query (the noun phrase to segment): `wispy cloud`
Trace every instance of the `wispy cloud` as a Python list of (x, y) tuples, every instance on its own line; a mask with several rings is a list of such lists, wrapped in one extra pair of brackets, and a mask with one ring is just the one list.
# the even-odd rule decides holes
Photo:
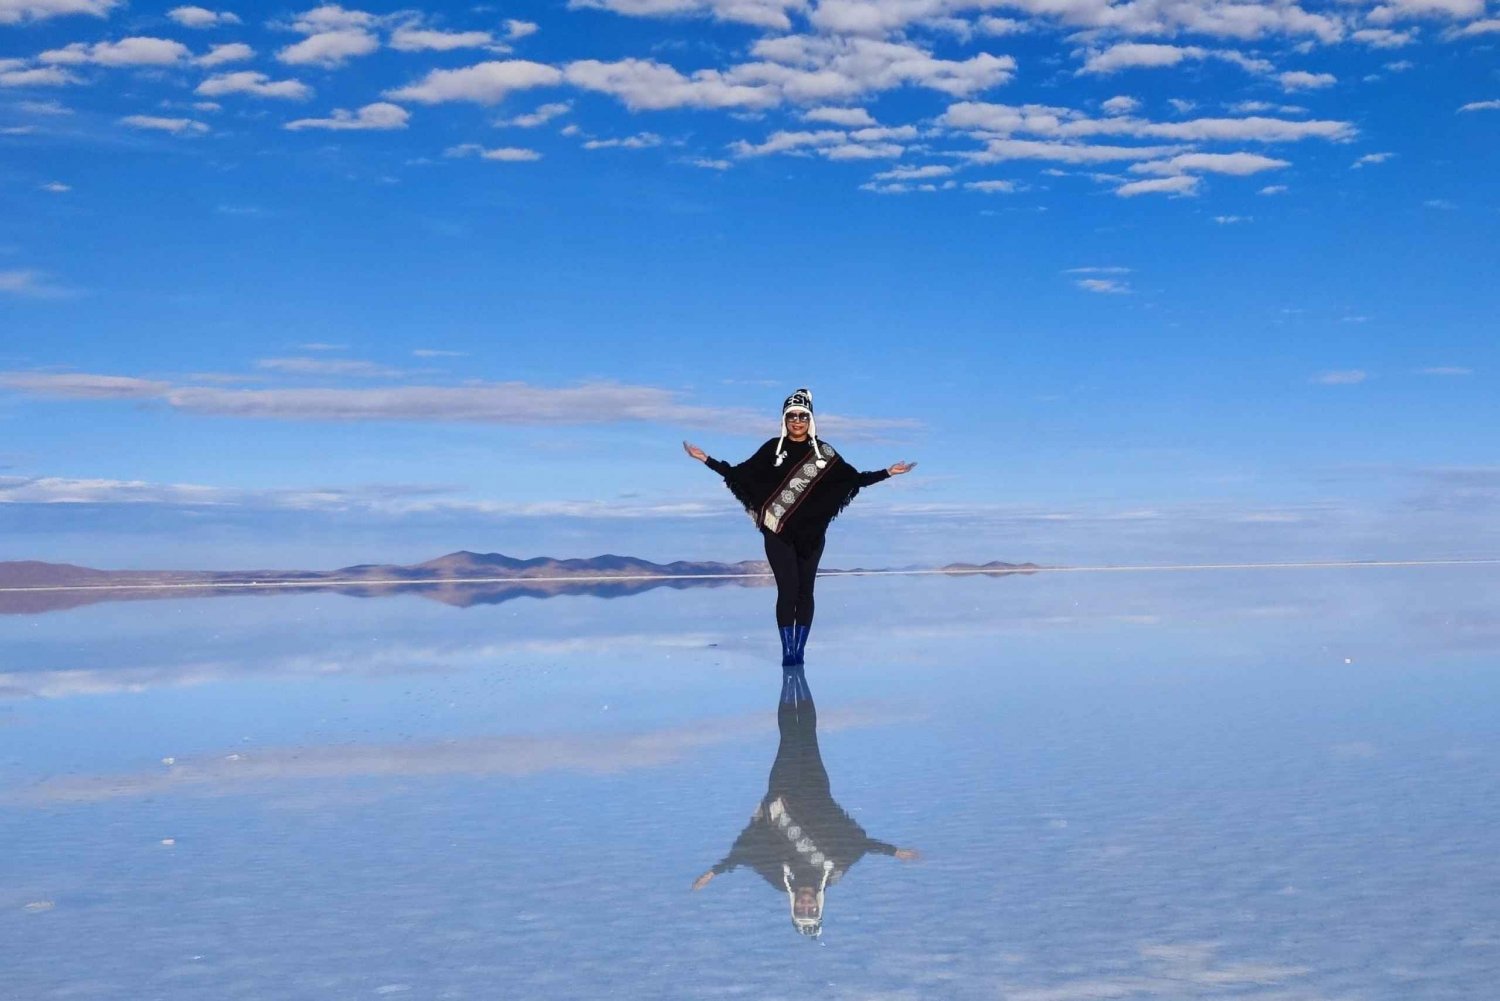
[(70, 290), (54, 282), (45, 272), (33, 269), (0, 270), (0, 295), (9, 295), (32, 298), (62, 298), (71, 294)]
[(264, 370), (296, 375), (323, 375), (386, 378), (403, 375), (402, 370), (368, 361), (352, 359), (339, 359), (300, 357), (278, 357), (257, 360), (256, 367)]
[(1347, 370), (1336, 370), (1324, 372), (1312, 378), (1312, 382), (1322, 385), (1352, 385), (1361, 383), (1367, 380), (1368, 372), (1358, 369), (1351, 369)]
[(317, 119), (313, 118), (293, 120), (283, 127), (293, 131), (307, 129), (332, 130), (389, 130), (406, 128), (410, 115), (405, 109), (387, 102), (378, 102), (363, 106), (356, 111), (337, 109), (327, 118)]
[[(319, 421), (433, 421), (538, 426), (576, 426), (619, 423), (649, 423), (733, 431), (761, 425), (762, 415), (744, 410), (699, 406), (684, 402), (679, 392), (654, 387), (599, 381), (561, 389), (518, 382), (473, 382), (454, 386), (412, 385), (371, 388), (307, 388), (233, 389), (91, 373), (0, 372), (0, 385), (31, 397), (55, 399), (153, 399), (178, 412), (252, 419)], [(914, 429), (919, 424), (907, 419), (859, 418), (832, 414), (820, 417), (820, 427), (856, 438)], [(328, 374), (332, 371), (317, 359), (272, 359), (284, 372), (290, 367), (307, 374)], [(356, 363), (364, 375), (373, 374)]]
[[(25, 790), (22, 801), (36, 804), (83, 803), (189, 793), (222, 795), (247, 792), (268, 783), (357, 778), (389, 779), (418, 776), (481, 775), (516, 778), (553, 772), (611, 775), (668, 765), (693, 752), (727, 743), (762, 737), (767, 723), (761, 714), (708, 720), (679, 727), (619, 734), (589, 732), (539, 736), (523, 735), (470, 738), (429, 743), (274, 747), (233, 751), (191, 759), (176, 759), (155, 769), (129, 773), (47, 779)], [(910, 713), (864, 709), (820, 713), (820, 724), (828, 729), (878, 725), (910, 719)]]

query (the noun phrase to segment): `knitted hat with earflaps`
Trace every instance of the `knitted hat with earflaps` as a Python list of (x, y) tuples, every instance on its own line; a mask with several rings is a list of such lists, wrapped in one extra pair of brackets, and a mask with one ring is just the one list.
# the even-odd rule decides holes
[(827, 461), (823, 455), (817, 440), (815, 417), (813, 412), (811, 391), (806, 388), (800, 388), (784, 400), (780, 424), (780, 435), (777, 445), (775, 466), (781, 466), (786, 456), (782, 446), (787, 435), (786, 417), (789, 412), (805, 412), (809, 418), (809, 434), (816, 463), (819, 468), (826, 467)]

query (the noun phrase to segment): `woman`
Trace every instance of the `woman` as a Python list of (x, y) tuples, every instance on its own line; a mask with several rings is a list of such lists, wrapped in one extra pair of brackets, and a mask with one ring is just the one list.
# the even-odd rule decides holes
[(792, 668), (783, 672), (783, 688), (778, 711), (780, 741), (764, 796), (726, 856), (695, 880), (691, 889), (700, 891), (718, 876), (743, 866), (752, 869), (774, 889), (786, 893), (792, 921), (799, 933), (815, 939), (822, 933), (827, 891), (867, 854), (892, 856), (906, 863), (920, 857), (918, 852), (872, 838), (834, 800), (818, 744), (815, 707), (803, 672)]
[(884, 470), (858, 472), (827, 443), (817, 438), (810, 391), (803, 387), (787, 398), (782, 406), (781, 437), (768, 440), (753, 456), (736, 466), (711, 458), (694, 444), (683, 442), (685, 452), (723, 476), (728, 487), (745, 507), (764, 537), (765, 551), (777, 585), (776, 617), (782, 645), (783, 667), (801, 665), (814, 610), (813, 588), (828, 525), (863, 487), (909, 472), (916, 463), (899, 462)]

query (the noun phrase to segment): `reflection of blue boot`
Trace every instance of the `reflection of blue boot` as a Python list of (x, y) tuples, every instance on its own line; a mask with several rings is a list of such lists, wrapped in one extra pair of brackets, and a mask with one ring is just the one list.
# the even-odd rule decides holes
[(779, 626), (782, 649), (782, 668), (790, 667), (795, 664), (794, 655), (795, 645), (794, 626)]
[(793, 628), (792, 664), (799, 666), (804, 665), (804, 652), (810, 629), (810, 625), (797, 624)]
[(803, 671), (795, 667), (783, 670), (783, 686), (781, 694), (781, 704), (788, 707), (799, 708), (811, 705), (812, 697)]

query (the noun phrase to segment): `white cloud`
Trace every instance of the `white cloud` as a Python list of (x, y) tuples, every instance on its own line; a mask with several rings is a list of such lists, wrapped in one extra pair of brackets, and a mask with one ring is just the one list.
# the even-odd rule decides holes
[(575, 87), (614, 95), (632, 110), (657, 110), (681, 107), (717, 108), (742, 107), (767, 107), (778, 103), (780, 97), (772, 86), (733, 83), (717, 70), (699, 70), (689, 78), (671, 66), (653, 61), (630, 58), (612, 63), (589, 60), (573, 62), (566, 67), (566, 80)]
[(858, 107), (824, 107), (811, 108), (800, 115), (805, 121), (826, 123), (851, 128), (866, 126), (875, 126), (877, 122), (866, 109)]
[(1023, 33), (1029, 30), (1028, 25), (1021, 21), (1009, 18), (994, 16), (985, 16), (978, 19), (974, 25), (974, 29), (981, 34), (998, 37), (1014, 34)]
[(301, 41), (281, 49), (277, 54), (277, 60), (290, 65), (316, 65), (327, 68), (337, 67), (352, 58), (369, 54), (379, 49), (379, 41), (372, 33), (356, 28), (347, 28), (310, 35)]
[(1271, 185), (1259, 189), (1258, 194), (1269, 196), (1283, 194), (1288, 191), (1288, 187), (1284, 185)]
[[(1116, 44), (1105, 50), (1090, 51), (1079, 73), (1107, 74), (1130, 68), (1157, 68), (1174, 66), (1184, 61), (1214, 59), (1231, 63), (1250, 73), (1269, 74), (1274, 70), (1273, 64), (1263, 59), (1247, 56), (1237, 50), (1223, 49), (1207, 49), (1196, 46), (1177, 46), (1167, 44), (1126, 42)], [(1195, 107), (1193, 102), (1173, 98), (1172, 103), (1179, 113), (1185, 113)]]
[(531, 149), (516, 147), (504, 147), (487, 149), (478, 144), (467, 143), (451, 147), (444, 151), (445, 156), (455, 158), (473, 156), (488, 160), (500, 162), (530, 162), (543, 158), (541, 153)]
[(394, 104), (379, 102), (360, 107), (357, 112), (340, 109), (335, 110), (329, 119), (300, 119), (288, 123), (283, 127), (289, 130), (318, 129), (333, 130), (389, 130), (406, 128), (410, 115), (406, 110)]
[(622, 15), (644, 17), (668, 17), (688, 15), (708, 16), (720, 21), (739, 23), (785, 31), (792, 27), (787, 11), (806, 9), (805, 0), (569, 0), (569, 8), (606, 9)]
[(899, 166), (873, 175), (876, 180), (914, 180), (950, 176), (954, 171), (954, 167), (943, 165), (928, 165), (924, 166)]
[(1442, 18), (1461, 20), (1480, 17), (1485, 11), (1485, 0), (1388, 0), (1368, 11), (1367, 18), (1373, 24), (1388, 24), (1396, 21), (1432, 18)]
[(890, 140), (904, 141), (916, 138), (917, 131), (914, 126), (865, 128), (847, 132), (840, 130), (795, 131), (779, 131), (772, 134), (764, 143), (754, 144), (740, 140), (729, 145), (737, 157), (743, 158), (810, 150), (831, 159), (861, 159), (897, 156), (904, 150)]
[(77, 78), (60, 68), (55, 66), (24, 69), (8, 69), (0, 68), (0, 87), (60, 86), (79, 82)]
[(40, 190), (55, 194), (66, 193), (72, 191), (72, 187), (62, 182), (53, 181), (45, 183), (39, 186)]
[[(372, 388), (305, 388), (245, 389), (173, 384), (151, 380), (87, 373), (2, 372), (0, 385), (33, 397), (53, 399), (157, 399), (178, 412), (257, 419), (320, 421), (437, 421), (536, 426), (570, 426), (642, 422), (737, 431), (753, 423), (757, 415), (745, 411), (697, 406), (683, 402), (679, 393), (663, 388), (598, 381), (560, 389), (517, 382), (476, 382), (454, 386), (409, 385)], [(879, 429), (880, 421), (845, 419), (845, 429)]]
[(1060, 138), (1081, 138), (1107, 135), (1192, 142), (1227, 141), (1286, 142), (1314, 138), (1345, 142), (1357, 134), (1351, 123), (1328, 120), (1291, 120), (1263, 117), (1225, 118), (1203, 118), (1174, 122), (1154, 122), (1125, 115), (1099, 119), (1091, 118), (1071, 109), (1036, 105), (1015, 106), (978, 102), (961, 102), (951, 105), (938, 122), (983, 137), (1018, 133)]
[(335, 4), (327, 4), (309, 10), (297, 15), (290, 27), (294, 30), (310, 35), (324, 32), (362, 28), (368, 28), (376, 25), (379, 19), (374, 15), (364, 11), (347, 9)]
[(606, 139), (593, 139), (584, 143), (582, 148), (590, 150), (614, 148), (635, 149), (640, 149), (660, 146), (663, 142), (662, 137), (654, 133), (644, 132), (630, 137)]
[(178, 41), (133, 35), (115, 42), (103, 42), (91, 44), (73, 43), (62, 49), (44, 51), (38, 58), (41, 62), (51, 64), (78, 65), (88, 64), (111, 67), (160, 66), (172, 65), (187, 59), (190, 53), (186, 46)]
[(60, 298), (67, 295), (68, 291), (60, 286), (53, 284), (45, 273), (34, 269), (0, 270), (0, 294), (5, 294), (33, 298)]
[(202, 134), (209, 131), (209, 127), (204, 123), (189, 119), (143, 115), (130, 115), (120, 119), (121, 123), (134, 128), (146, 130), (162, 131), (178, 135)]
[(1350, 370), (1338, 370), (1325, 372), (1314, 377), (1311, 381), (1317, 384), (1326, 385), (1350, 385), (1362, 383), (1368, 378), (1368, 373), (1363, 370), (1354, 369)]
[(1130, 182), (1117, 187), (1114, 193), (1122, 197), (1131, 197), (1147, 194), (1164, 194), (1176, 196), (1191, 196), (1197, 194), (1200, 178), (1188, 175), (1178, 175), (1170, 177)]
[(915, 44), (856, 37), (828, 37), (805, 35), (788, 35), (760, 40), (752, 46), (751, 54), (761, 61), (735, 65), (723, 75), (731, 82), (776, 88), (790, 102), (812, 104), (849, 101), (868, 93), (918, 85), (962, 98), (1005, 83), (1013, 76), (1017, 65), (1012, 57), (981, 53), (965, 60), (941, 60)]
[(1190, 172), (1205, 172), (1244, 176), (1289, 166), (1289, 162), (1256, 154), (1238, 152), (1234, 153), (1185, 153), (1165, 160), (1136, 164), (1129, 168), (1132, 172), (1163, 175), (1174, 175)]
[(26, 100), (17, 102), (16, 109), (28, 114), (52, 116), (65, 116), (74, 114), (74, 111), (56, 100), (40, 101)]
[(967, 154), (967, 158), (975, 162), (998, 162), (1012, 160), (1040, 160), (1073, 163), (1092, 163), (1154, 159), (1177, 153), (1182, 147), (1169, 146), (1133, 147), (1012, 139), (995, 139), (988, 142), (983, 152)]
[(1468, 376), (1474, 374), (1471, 368), (1455, 366), (1434, 366), (1419, 369), (1418, 374), (1435, 376), (1454, 377)]
[(538, 31), (538, 24), (518, 19), (507, 19), (504, 23), (508, 40), (514, 41), (532, 35)]
[(514, 91), (556, 85), (562, 82), (563, 74), (552, 66), (524, 60), (489, 61), (458, 69), (431, 71), (419, 82), (384, 92), (384, 97), (430, 104), (461, 101), (489, 104), (497, 103)]
[(477, 156), (488, 161), (500, 161), (506, 164), (523, 164), (541, 159), (541, 153), (512, 146), (503, 146), (498, 149), (484, 150)]
[(312, 88), (296, 80), (271, 81), (264, 73), (254, 71), (240, 71), (211, 76), (196, 88), (195, 93), (209, 97), (214, 97), (237, 93), (269, 98), (304, 100), (312, 94)]
[(401, 51), (450, 51), (455, 49), (488, 47), (495, 44), (495, 38), (487, 31), (452, 32), (419, 28), (414, 26), (402, 26), (391, 33), (390, 42), (392, 48)]
[(248, 60), (254, 57), (256, 51), (248, 45), (243, 43), (227, 43), (213, 46), (209, 52), (194, 60), (197, 65), (211, 67), (233, 62)]
[(1304, 71), (1289, 71), (1278, 74), (1277, 79), (1286, 91), (1292, 91), (1325, 88), (1334, 85), (1337, 81), (1336, 77), (1329, 73), (1315, 73)]
[(1222, 225), (1230, 225), (1253, 222), (1253, 217), (1234, 215), (1215, 215), (1212, 220), (1217, 224)]
[(1500, 33), (1500, 19), (1484, 19), (1474, 21), (1460, 29), (1453, 30), (1448, 37), (1473, 37), (1490, 34)]
[(167, 16), (179, 24), (193, 29), (203, 29), (226, 25), (236, 25), (241, 23), (240, 18), (231, 12), (218, 12), (199, 6), (180, 6), (169, 11)]
[(122, 0), (0, 0), (0, 25), (16, 24), (31, 21), (38, 21), (65, 15), (88, 15), (103, 18)]
[(1481, 101), (1471, 102), (1462, 106), (1458, 110), (1461, 112), (1470, 112), (1484, 110), (1500, 110), (1500, 100), (1485, 100)]
[(732, 168), (733, 164), (730, 160), (699, 157), (685, 161), (690, 165), (706, 169), (721, 171), (726, 171)]
[(533, 112), (517, 116), (513, 118), (497, 120), (494, 124), (504, 127), (535, 128), (567, 113), (573, 108), (570, 102), (556, 102), (541, 105)]
[(1367, 165), (1377, 165), (1386, 162), (1397, 155), (1392, 152), (1377, 152), (1364, 155), (1358, 158), (1351, 166), (1355, 169), (1361, 168)]
[(962, 187), (967, 190), (977, 191), (985, 194), (1004, 193), (1012, 193), (1017, 190), (1016, 182), (1008, 180), (982, 180), (963, 183)]
[(1130, 114), (1140, 108), (1141, 102), (1129, 96), (1120, 95), (1108, 99), (1101, 103), (1101, 108), (1108, 114), (1113, 115)]
[(1107, 50), (1090, 52), (1081, 71), (1085, 73), (1106, 74), (1129, 68), (1164, 67), (1176, 65), (1187, 59), (1204, 59), (1208, 54), (1207, 50), (1197, 47), (1184, 47), (1166, 44), (1123, 42), (1114, 45)]
[(1376, 48), (1398, 48), (1412, 43), (1415, 39), (1416, 30), (1401, 31), (1384, 28), (1366, 28), (1354, 31), (1351, 37), (1355, 40)]
[(837, 161), (844, 160), (883, 159), (899, 157), (905, 149), (898, 145), (886, 143), (863, 144), (853, 143), (845, 143), (818, 149), (819, 153), (828, 159)]
[(1074, 285), (1088, 292), (1100, 294), (1127, 294), (1131, 292), (1130, 286), (1125, 282), (1115, 279), (1106, 279), (1087, 278), (1075, 280)]
[(294, 375), (318, 375), (349, 376), (371, 378), (387, 378), (402, 375), (401, 370), (363, 360), (301, 357), (262, 358), (255, 363), (258, 369)]

